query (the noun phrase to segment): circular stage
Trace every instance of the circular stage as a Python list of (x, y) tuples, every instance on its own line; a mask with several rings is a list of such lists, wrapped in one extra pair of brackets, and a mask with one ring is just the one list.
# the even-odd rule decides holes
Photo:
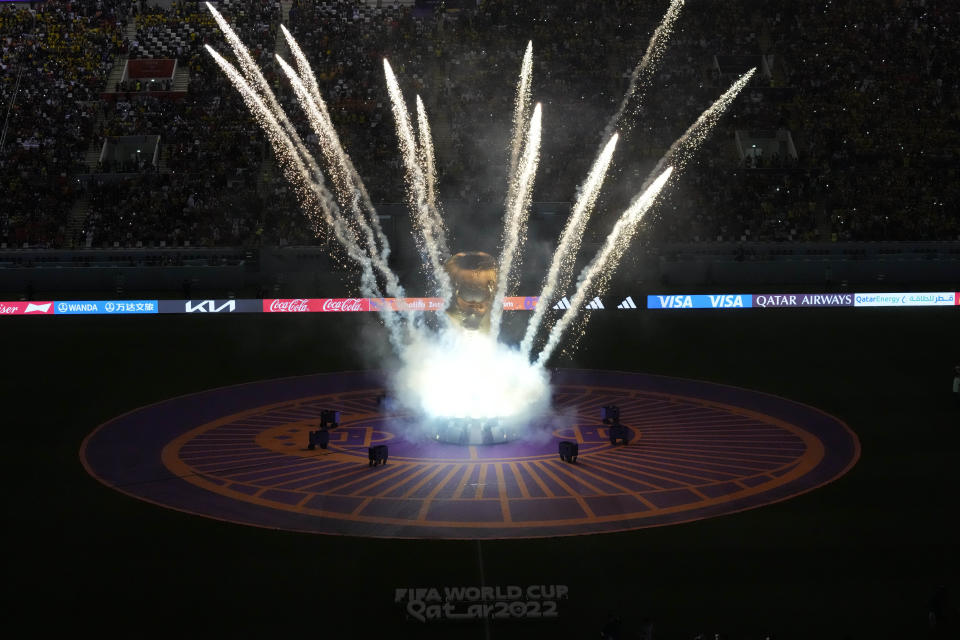
[[(837, 479), (852, 467), (859, 455), (858, 438), (843, 422), (811, 407), (759, 392), (704, 382), (634, 373), (560, 369), (553, 373), (554, 414), (541, 420), (547, 427), (522, 440), (487, 446), (461, 446), (408, 437), (410, 417), (382, 413), (383, 378), (379, 372), (349, 372), (264, 381), (195, 393), (138, 409), (103, 424), (85, 439), (79, 454), (88, 472), (106, 485), (137, 498), (176, 510), (242, 524), (303, 532), (391, 538), (454, 539), (525, 538), (612, 532), (679, 523), (742, 511), (790, 498)], [(316, 429), (323, 409), (341, 410), (340, 426), (331, 430), (328, 448), (308, 450), (308, 433)], [(601, 406), (617, 405), (630, 434), (629, 445), (611, 446), (608, 428), (600, 422)], [(579, 459), (573, 464), (560, 460), (557, 444), (565, 440), (579, 443)], [(389, 459), (385, 465), (369, 466), (368, 446), (387, 444)]]

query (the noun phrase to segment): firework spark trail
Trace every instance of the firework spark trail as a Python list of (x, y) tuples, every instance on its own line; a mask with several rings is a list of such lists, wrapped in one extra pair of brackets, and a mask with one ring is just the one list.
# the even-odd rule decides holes
[(296, 96), (307, 116), (313, 131), (317, 135), (322, 152), (328, 164), (328, 169), (341, 203), (348, 202), (355, 189), (343, 160), (344, 152), (339, 143), (338, 136), (334, 130), (325, 105), (322, 101), (318, 102), (311, 93), (303, 79), (281, 56), (275, 55), (276, 60), (290, 82)]
[(362, 262), (365, 257), (358, 245), (353, 230), (344, 224), (332, 195), (324, 186), (313, 181), (314, 172), (299, 154), (293, 140), (288, 135), (274, 114), (235, 67), (207, 44), (206, 49), (241, 94), (242, 98), (265, 131), (283, 165), (285, 173), (300, 194), (310, 197), (319, 209), (325, 222), (334, 230), (336, 236), (352, 259)]
[(541, 138), (541, 104), (535, 106), (530, 122), (523, 155), (518, 166), (517, 187), (511, 208), (505, 215), (503, 246), (498, 267), (498, 281), (491, 312), (491, 326), (490, 335), (496, 337), (499, 332), (503, 310), (503, 302), (513, 266), (514, 255), (519, 244), (525, 242), (526, 234), (526, 223), (528, 219), (534, 180), (538, 164)]
[(418, 153), (426, 181), (427, 195), (427, 203), (434, 236), (441, 254), (446, 255), (450, 254), (446, 238), (446, 230), (436, 200), (435, 184), (436, 180), (435, 154), (429, 122), (421, 97), (417, 94), (416, 99), (419, 139)]
[(582, 312), (585, 300), (595, 279), (607, 272), (608, 268), (614, 267), (630, 243), (639, 221), (651, 207), (673, 171), (673, 167), (668, 167), (655, 181), (638, 196), (621, 216), (610, 233), (601, 249), (583, 271), (578, 281), (578, 289), (570, 301), (570, 306), (551, 330), (546, 343), (535, 362), (542, 367), (549, 358), (569, 324)]
[[(314, 178), (318, 173), (307, 166), (297, 147), (267, 105), (238, 70), (207, 44), (206, 49), (240, 93), (243, 100), (266, 133), (280, 161), (285, 175), (298, 193), (308, 215), (318, 209), (324, 221), (334, 232), (334, 236), (344, 248), (350, 258), (359, 264), (361, 269), (360, 290), (365, 297), (382, 298), (373, 269), (373, 263), (360, 247), (353, 231), (344, 221), (332, 196), (323, 184), (315, 182)], [(380, 314), (384, 319), (390, 342), (399, 353), (406, 341), (404, 330), (396, 318), (385, 311)]]
[(367, 217), (367, 222), (375, 234), (380, 246), (380, 257), (383, 263), (388, 262), (390, 251), (389, 244), (383, 231), (374, 206), (361, 177), (344, 150), (332, 125), (328, 109), (321, 95), (315, 75), (305, 55), (297, 42), (284, 25), (280, 26), (297, 66), (297, 74), (306, 86), (310, 95), (323, 117), (324, 122), (328, 123), (333, 147), (337, 154), (338, 162), (343, 172), (350, 177), (353, 187), (358, 194)]
[[(645, 94), (646, 88), (655, 71), (655, 67), (661, 60), (673, 30), (674, 24), (679, 15), (685, 0), (672, 0), (663, 19), (652, 35), (645, 53), (631, 74), (628, 87), (617, 111), (608, 123), (604, 131), (603, 140), (611, 135), (635, 94), (642, 100)], [(633, 122), (627, 122), (619, 127), (625, 131), (629, 131), (633, 127)], [(641, 88), (638, 93), (638, 84)]]
[[(278, 63), (290, 81), (296, 95), (307, 115), (313, 131), (317, 135), (340, 199), (350, 210), (366, 241), (367, 255), (378, 272), (384, 277), (387, 293), (394, 298), (403, 299), (405, 295), (396, 275), (388, 265), (382, 253), (378, 252), (376, 234), (369, 224), (360, 206), (361, 197), (355, 180), (351, 179), (352, 167), (335, 131), (326, 109), (319, 106), (301, 77), (280, 56), (276, 56)], [(407, 310), (407, 322), (412, 322), (412, 311)], [(383, 237), (382, 244), (389, 249), (387, 241)], [(394, 322), (395, 318), (391, 317), (390, 322)], [(375, 210), (370, 213), (375, 216)]]
[(511, 147), (510, 164), (508, 171), (508, 190), (506, 204), (507, 213), (513, 208), (513, 199), (516, 193), (517, 172), (521, 154), (525, 127), (529, 120), (531, 96), (532, 61), (532, 41), (528, 41), (521, 67), (514, 104), (513, 131)]
[[(275, 120), (286, 134), (287, 140), (293, 148), (295, 156), (300, 158), (297, 169), (308, 167), (313, 176), (303, 177), (308, 185), (323, 185), (323, 174), (276, 98), (261, 71), (236, 33), (225, 19), (208, 1), (206, 5), (213, 16), (238, 60), (249, 87), (264, 100)], [(325, 210), (328, 225), (332, 219), (336, 238), (346, 249), (350, 257), (362, 265), (361, 287), (371, 292), (380, 290), (375, 277), (367, 273), (372, 265), (369, 259), (363, 256), (362, 250), (353, 233), (346, 233), (338, 207), (329, 207)], [(390, 331), (391, 340), (396, 345), (401, 333), (397, 319), (383, 315)], [(384, 273), (394, 292), (398, 291), (396, 278), (388, 268)], [(385, 265), (388, 253), (386, 239), (380, 231), (384, 252), (380, 254), (380, 263)], [(370, 259), (377, 256), (376, 247), (370, 246), (368, 234), (368, 251)], [(379, 232), (379, 221), (373, 211), (370, 216)], [(363, 214), (354, 216), (362, 223)]]
[[(310, 94), (319, 105), (323, 103), (316, 78), (305, 55), (296, 40), (282, 23), (280, 27), (285, 39), (292, 54), (297, 67), (298, 74), (308, 89)], [(326, 111), (325, 103), (322, 109)]]
[(719, 98), (705, 111), (698, 118), (684, 133), (681, 137), (677, 139), (660, 159), (641, 187), (641, 191), (646, 189), (652, 182), (654, 178), (668, 162), (680, 171), (704, 141), (725, 111), (729, 107), (740, 92), (746, 85), (756, 71), (755, 67), (745, 73)]
[(285, 173), (291, 178), (297, 191), (315, 200), (325, 222), (331, 227), (344, 233), (345, 248), (349, 251), (351, 247), (356, 245), (351, 229), (337, 222), (340, 216), (334, 198), (324, 186), (313, 181), (315, 173), (306, 163), (304, 157), (300, 155), (293, 141), (281, 125), (275, 115), (236, 68), (209, 45), (204, 45), (207, 51), (239, 92), (242, 98), (267, 135), (284, 168)]
[(603, 183), (619, 136), (615, 133), (608, 142), (594, 164), (583, 186), (562, 233), (555, 252), (539, 298), (540, 302), (536, 307), (533, 315), (528, 323), (520, 348), (521, 353), (529, 353), (541, 321), (557, 288), (565, 286), (571, 274), (576, 254), (579, 249), (585, 227), (593, 210), (598, 194)]
[[(205, 3), (224, 35), (239, 63), (244, 76), (249, 82), (252, 89), (264, 99), (279, 123), (289, 136), (299, 155), (306, 158), (310, 158), (309, 152), (297, 134), (295, 128), (286, 115), (276, 98), (261, 71), (252, 58), (247, 48), (226, 20), (210, 3)], [(309, 168), (318, 172), (314, 179), (322, 183), (322, 175), (317, 165), (313, 162)]]
[[(641, 187), (641, 193), (645, 193), (661, 173), (669, 161), (672, 169), (679, 173), (708, 136), (724, 112), (747, 83), (755, 71), (755, 67), (743, 75), (691, 125), (683, 135), (675, 141), (653, 169)], [(598, 294), (604, 291), (612, 275), (612, 269), (599, 271), (591, 276), (594, 286), (594, 293)], [(615, 261), (620, 259), (618, 255)]]
[[(303, 159), (303, 164), (314, 174), (306, 181), (310, 184), (323, 184), (323, 176), (321, 170), (304, 144), (276, 98), (260, 69), (253, 60), (246, 47), (226, 20), (208, 1), (205, 3), (224, 35), (236, 57), (251, 89), (257, 93), (264, 99), (275, 119), (285, 132), (289, 140), (295, 149), (295, 154)], [(389, 249), (372, 204), (360, 179), (347, 158), (346, 165), (352, 178), (369, 208), (369, 218), (377, 231), (383, 248), (378, 262), (385, 265), (389, 254)], [(397, 285), (396, 278), (388, 268), (384, 273), (385, 277), (391, 285)], [(340, 158), (346, 158), (334, 131), (334, 138), (340, 151)], [(363, 230), (363, 214), (355, 216)], [(303, 56), (299, 47), (294, 40), (291, 50), (295, 49)], [(370, 257), (376, 256), (376, 248), (369, 248)], [(352, 248), (359, 248), (358, 244), (354, 238)], [(337, 238), (343, 244), (345, 239), (342, 235)], [(333, 213), (339, 213), (338, 208), (332, 208)], [(342, 177), (335, 177), (335, 186), (338, 179), (342, 181)], [(359, 258), (355, 255), (350, 255), (355, 261)], [(329, 122), (329, 114), (325, 113), (327, 122)], [(304, 56), (303, 63), (309, 68)], [(314, 77), (311, 84), (317, 85)], [(349, 255), (350, 248), (344, 245)], [(315, 89), (319, 98), (319, 88)], [(331, 165), (331, 173), (336, 173)], [(396, 291), (396, 286), (390, 288)]]
[[(405, 165), (412, 212), (421, 232), (423, 247), (429, 260), (434, 280), (438, 286), (440, 296), (448, 302), (452, 294), (451, 282), (442, 262), (438, 245), (433, 233), (427, 201), (426, 186), (424, 175), (417, 160), (416, 144), (408, 112), (396, 78), (388, 61), (384, 59), (383, 64), (394, 117), (397, 128), (400, 149)], [(440, 314), (441, 318), (446, 318), (446, 314)]]

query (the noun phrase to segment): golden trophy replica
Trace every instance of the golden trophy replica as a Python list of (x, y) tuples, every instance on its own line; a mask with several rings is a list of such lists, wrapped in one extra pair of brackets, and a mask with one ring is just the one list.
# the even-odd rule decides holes
[(454, 323), (464, 329), (473, 331), (488, 332), (490, 328), (490, 316), (497, 280), (497, 262), (491, 255), (483, 252), (461, 252), (449, 258), (445, 264), (445, 269), (450, 277), (453, 291), (453, 298), (447, 310), (448, 315)]

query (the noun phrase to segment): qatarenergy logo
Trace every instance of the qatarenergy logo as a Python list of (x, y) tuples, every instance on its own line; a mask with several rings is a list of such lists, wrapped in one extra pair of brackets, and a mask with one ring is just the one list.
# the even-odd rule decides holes
[(954, 306), (956, 292), (908, 292), (906, 293), (856, 293), (854, 303), (856, 307), (884, 306)]
[(569, 598), (569, 588), (565, 585), (508, 585), (501, 586), (423, 587), (412, 587), (396, 588), (394, 592), (394, 602), (403, 606), (408, 620), (419, 622), (491, 619), (506, 619), (558, 618), (559, 614), (559, 603)]

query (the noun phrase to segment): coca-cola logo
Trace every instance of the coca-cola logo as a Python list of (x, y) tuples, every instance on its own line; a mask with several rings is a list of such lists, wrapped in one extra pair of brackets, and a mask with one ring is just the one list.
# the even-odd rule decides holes
[(268, 308), (270, 312), (306, 312), (310, 311), (308, 299), (295, 299), (289, 300), (273, 299)]
[(364, 303), (367, 299), (355, 298), (350, 298), (346, 299), (324, 299), (321, 307), (321, 311), (326, 312), (358, 312), (364, 310)]

